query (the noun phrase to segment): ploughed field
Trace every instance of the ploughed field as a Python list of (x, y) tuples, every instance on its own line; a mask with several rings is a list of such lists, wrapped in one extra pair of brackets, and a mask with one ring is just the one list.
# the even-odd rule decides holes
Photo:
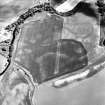
[(22, 28), (20, 39), (18, 43), (18, 46), (16, 52), (15, 62), (16, 62), (20, 65), (28, 70), (32, 76), (35, 82), (36, 81), (39, 83), (43, 83), (41, 82), (47, 81), (56, 77), (58, 77), (65, 74), (74, 72), (79, 70), (87, 66), (88, 65), (88, 61), (87, 52), (85, 48), (82, 43), (73, 39), (62, 39), (63, 20), (64, 19), (60, 18), (57, 16), (51, 15), (53, 16), (47, 16), (44, 20), (40, 21), (39, 20), (30, 22), (30, 23), (25, 24)]

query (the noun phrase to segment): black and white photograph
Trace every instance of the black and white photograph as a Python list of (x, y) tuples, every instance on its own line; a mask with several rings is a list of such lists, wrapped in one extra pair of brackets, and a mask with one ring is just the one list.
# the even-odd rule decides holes
[(105, 0), (0, 0), (0, 105), (105, 105)]

